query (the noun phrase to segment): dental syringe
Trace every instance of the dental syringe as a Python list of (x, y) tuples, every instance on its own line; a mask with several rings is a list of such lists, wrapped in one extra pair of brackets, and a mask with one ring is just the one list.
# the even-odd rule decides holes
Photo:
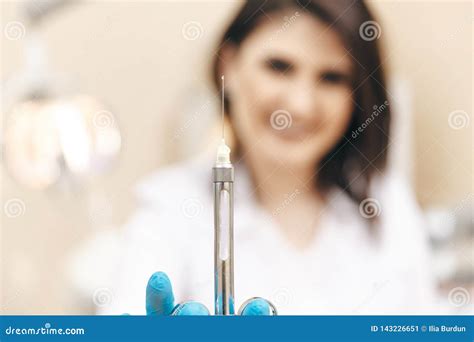
[[(215, 315), (234, 315), (234, 285), (233, 252), (233, 193), (234, 169), (230, 159), (230, 148), (226, 145), (224, 137), (224, 120), (222, 123), (222, 138), (217, 150), (216, 160), (212, 173), (214, 189), (214, 259)], [(222, 121), (224, 112), (224, 76), (222, 76)]]

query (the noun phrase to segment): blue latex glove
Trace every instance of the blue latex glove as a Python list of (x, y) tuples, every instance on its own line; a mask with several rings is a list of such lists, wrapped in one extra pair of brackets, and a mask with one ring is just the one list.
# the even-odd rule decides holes
[[(209, 310), (202, 304), (198, 302), (190, 301), (177, 305), (174, 304), (174, 297), (171, 283), (167, 275), (162, 272), (156, 272), (149, 279), (146, 290), (146, 309), (147, 315), (170, 315), (174, 312), (175, 315), (210, 315)], [(270, 306), (267, 301), (261, 298), (257, 298), (248, 302), (242, 311), (242, 315), (270, 315)]]

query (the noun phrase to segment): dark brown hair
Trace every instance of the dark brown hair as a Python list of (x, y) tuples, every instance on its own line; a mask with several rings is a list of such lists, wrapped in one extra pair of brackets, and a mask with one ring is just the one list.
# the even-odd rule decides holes
[[(225, 32), (219, 44), (219, 48), (213, 63), (213, 77), (217, 90), (220, 84), (219, 63), (220, 55), (224, 46), (229, 43), (237, 46), (258, 26), (262, 17), (266, 14), (292, 9), (301, 13), (309, 14), (325, 22), (340, 35), (345, 45), (354, 60), (353, 95), (354, 109), (351, 122), (346, 132), (339, 142), (323, 159), (317, 169), (317, 183), (325, 190), (338, 187), (348, 194), (351, 199), (359, 203), (366, 197), (369, 183), (375, 173), (384, 169), (386, 163), (390, 121), (390, 106), (387, 98), (385, 81), (379, 49), (377, 43), (380, 27), (363, 1), (327, 0), (282, 0), (260, 1), (252, 0), (245, 3)], [(229, 112), (229, 99), (225, 98), (226, 113), (232, 116)]]

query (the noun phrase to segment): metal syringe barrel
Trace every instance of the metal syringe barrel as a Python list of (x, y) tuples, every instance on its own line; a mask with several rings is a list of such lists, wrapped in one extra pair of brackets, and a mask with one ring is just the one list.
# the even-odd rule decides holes
[(234, 274), (233, 251), (233, 193), (234, 171), (232, 164), (219, 164), (213, 167), (214, 199), (214, 259), (215, 315), (232, 315), (235, 313), (234, 306)]

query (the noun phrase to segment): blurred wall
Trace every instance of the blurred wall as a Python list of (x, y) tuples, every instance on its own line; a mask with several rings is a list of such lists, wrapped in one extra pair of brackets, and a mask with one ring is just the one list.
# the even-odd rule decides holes
[[(413, 165), (417, 195), (419, 200), (423, 206), (436, 205), (455, 205), (473, 192), (473, 148), (472, 99), (473, 95), (472, 82), (472, 41), (473, 15), (471, 2), (433, 1), (375, 1), (371, 2), (383, 25), (383, 34), (386, 39), (385, 59), (393, 75), (406, 80), (410, 89), (413, 103), (413, 128), (414, 144)], [(466, 114), (453, 114), (450, 121), (450, 114), (459, 110)], [(465, 119), (471, 120), (464, 125)]]
[[(197, 94), (210, 92), (206, 71), (208, 57), (213, 54), (215, 40), (239, 2), (135, 2), (97, 1), (77, 4), (54, 13), (40, 30), (49, 47), (52, 67), (56, 70), (74, 75), (77, 88), (102, 100), (117, 117), (123, 132), (124, 146), (116, 168), (105, 177), (94, 180), (78, 191), (61, 192), (57, 188), (46, 192), (34, 192), (17, 185), (2, 168), (2, 205), (10, 198), (19, 198), (25, 203), (25, 214), (15, 218), (2, 216), (1, 257), (1, 313), (56, 314), (90, 312), (91, 303), (78, 302), (71, 294), (64, 269), (69, 251), (98, 229), (90, 220), (90, 199), (98, 195), (113, 212), (106, 228), (114, 229), (124, 222), (133, 207), (130, 189), (136, 181), (159, 166), (180, 158), (185, 154), (177, 145), (194, 146), (197, 150), (206, 144), (206, 140), (193, 144), (173, 138), (183, 123), (176, 113), (190, 110), (182, 105)], [(470, 2), (427, 2), (371, 1), (371, 5), (383, 26), (381, 38), (385, 47), (384, 62), (395, 78), (400, 79), (411, 95), (413, 107), (411, 121), (413, 132), (412, 166), (418, 199), (423, 206), (441, 205), (453, 207), (472, 192), (472, 125), (454, 130), (447, 120), (454, 110), (464, 110), (472, 118), (472, 6)], [(3, 81), (22, 67), (22, 40), (8, 40), (2, 35), (2, 58), (1, 77)], [(11, 20), (20, 20), (16, 2), (1, 2), (1, 30)], [(198, 40), (188, 40), (183, 37), (183, 25), (192, 21), (201, 24)], [(206, 112), (214, 113), (216, 102), (202, 105)], [(203, 130), (212, 123), (204, 113), (197, 121), (204, 121)], [(176, 151), (176, 156), (165, 152)]]

